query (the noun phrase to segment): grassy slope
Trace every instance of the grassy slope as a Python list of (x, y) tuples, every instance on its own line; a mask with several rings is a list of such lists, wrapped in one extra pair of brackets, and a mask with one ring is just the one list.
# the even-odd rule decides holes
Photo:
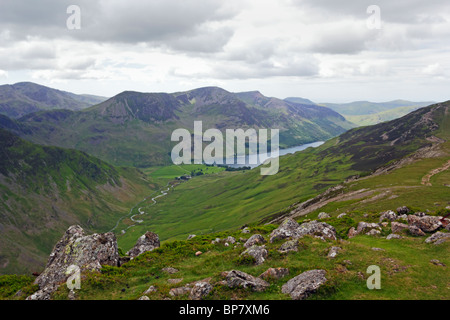
[[(375, 126), (351, 130), (337, 138), (333, 139), (316, 149), (310, 149), (280, 158), (280, 171), (275, 176), (261, 176), (258, 168), (246, 172), (224, 173), (198, 177), (169, 191), (169, 195), (159, 200), (155, 206), (151, 203), (142, 209), (147, 213), (140, 218), (145, 221), (119, 237), (119, 245), (127, 250), (134, 244), (137, 238), (148, 229), (158, 233), (162, 240), (184, 239), (190, 233), (200, 234), (237, 228), (247, 223), (259, 221), (263, 218), (285, 212), (294, 203), (307, 200), (352, 176), (359, 174), (365, 175), (382, 165), (401, 158), (430, 143), (424, 137), (433, 133), (444, 138), (448, 135), (448, 115), (435, 114), (436, 118), (443, 119), (437, 132), (432, 132), (419, 123), (423, 117), (431, 108), (425, 108), (403, 118)], [(443, 200), (447, 190), (445, 189), (428, 192), (435, 195), (411, 203), (420, 203), (424, 210), (432, 205), (436, 198)], [(430, 164), (419, 171), (413, 167), (414, 174), (421, 177), (434, 167), (442, 163), (446, 158), (428, 159)], [(388, 205), (402, 205), (409, 202), (407, 196), (403, 197), (396, 194), (397, 198), (390, 199)], [(413, 175), (407, 172), (404, 177), (394, 178), (401, 182)], [(403, 188), (403, 192), (414, 192), (414, 188)], [(381, 136), (387, 132), (389, 137), (386, 141)], [(391, 142), (400, 139), (396, 146), (391, 146)], [(365, 180), (359, 180), (354, 184), (363, 184)], [(380, 181), (389, 179), (379, 176)], [(415, 199), (422, 199), (416, 195)]]
[(143, 174), (134, 169), (113, 167), (95, 158), (75, 150), (69, 150), (53, 147), (38, 146), (25, 141), (5, 131), (0, 130), (1, 141), (0, 184), (1, 195), (0, 200), (0, 224), (2, 231), (0, 242), (0, 273), (21, 273), (42, 268), (55, 243), (70, 224), (79, 224), (92, 231), (107, 232), (117, 220), (127, 212), (132, 205), (155, 188)]

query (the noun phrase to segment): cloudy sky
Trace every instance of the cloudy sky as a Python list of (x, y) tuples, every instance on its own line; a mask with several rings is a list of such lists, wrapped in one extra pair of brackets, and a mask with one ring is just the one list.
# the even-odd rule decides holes
[[(441, 101), (450, 99), (450, 1), (436, 0), (339, 0), (99, 0), (0, 0), (0, 84), (10, 84), (22, 81), (29, 81), (72, 92), (111, 96), (125, 90), (149, 92), (173, 92), (214, 85), (234, 92), (257, 90), (268, 96), (283, 98), (291, 96), (305, 97), (317, 102), (345, 102), (357, 100), (386, 101), (396, 99), (405, 99), (419, 101)], [(80, 29), (69, 29), (66, 23), (74, 21), (66, 9), (71, 5), (79, 6), (81, 13)], [(376, 28), (376, 13), (367, 9), (374, 4), (380, 8), (380, 28)]]

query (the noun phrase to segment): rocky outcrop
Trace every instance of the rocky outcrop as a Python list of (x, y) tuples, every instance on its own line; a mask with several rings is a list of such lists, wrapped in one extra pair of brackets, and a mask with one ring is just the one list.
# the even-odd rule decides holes
[(254, 245), (246, 250), (240, 255), (244, 257), (246, 256), (250, 256), (255, 259), (255, 264), (258, 265), (263, 264), (268, 255), (268, 251), (266, 250), (264, 246), (260, 246)]
[(261, 279), (248, 274), (238, 270), (231, 270), (233, 271), (227, 272), (226, 279), (227, 286), (231, 288), (248, 288), (252, 290), (252, 291), (261, 292), (267, 289), (270, 285), (269, 283)]
[(425, 216), (421, 217), (414, 215), (409, 215), (407, 219), (408, 223), (410, 226), (414, 226), (419, 228), (424, 232), (433, 232), (437, 230), (442, 227), (442, 222), (440, 221), (440, 217), (430, 216)]
[(283, 239), (292, 238), (299, 238), (298, 229), (300, 225), (294, 220), (290, 218), (287, 218), (287, 219), (283, 221), (277, 229), (273, 230), (271, 234), (270, 235), (270, 242), (272, 243), (275, 241)]
[(147, 232), (139, 238), (136, 243), (134, 247), (129, 251), (127, 253), (130, 257), (132, 259), (136, 257), (145, 252), (154, 250), (156, 248), (160, 247), (160, 243), (159, 238), (157, 234), (152, 232)]
[(205, 297), (212, 291), (213, 287), (208, 281), (199, 281), (194, 284), (192, 289), (190, 290), (189, 299), (194, 300), (201, 300)]
[(403, 231), (408, 229), (408, 225), (406, 224), (396, 222), (392, 222), (391, 225), (391, 229), (392, 233), (399, 233)]
[(265, 243), (266, 243), (266, 241), (263, 237), (263, 236), (259, 234), (254, 234), (256, 235), (252, 235), (245, 243), (244, 246), (245, 248), (249, 248), (253, 246), (254, 245), (261, 245)]
[(429, 237), (424, 241), (427, 243), (431, 243), (435, 245), (438, 245), (450, 240), (450, 233), (446, 233), (440, 232), (438, 231), (431, 236)]
[[(374, 235), (379, 234), (381, 230), (381, 228), (379, 224), (375, 223), (369, 223), (361, 221), (362, 222), (359, 222), (357, 227), (356, 229), (353, 227), (349, 230), (348, 237), (351, 238), (357, 235), (363, 234)], [(376, 231), (371, 231), (374, 230)]]
[(394, 211), (389, 210), (384, 212), (383, 211), (380, 215), (379, 223), (380, 221), (380, 223), (385, 220), (394, 221), (398, 220), (399, 217), (397, 215)]
[(39, 285), (40, 291), (27, 298), (30, 300), (50, 299), (50, 295), (63, 283), (72, 275), (69, 269), (82, 271), (99, 271), (103, 265), (115, 266), (119, 266), (119, 256), (116, 238), (113, 233), (85, 235), (84, 231), (80, 226), (76, 225), (68, 228), (61, 240), (56, 244), (51, 253), (45, 269), (35, 280), (35, 284)]
[(300, 225), (292, 219), (288, 218), (276, 229), (271, 232), (270, 237), (270, 242), (272, 243), (277, 240), (289, 238), (294, 239), (298, 239), (303, 237), (309, 235), (319, 238), (323, 240), (327, 239), (330, 240), (336, 240), (336, 230), (330, 225), (324, 222), (313, 221), (304, 223)]
[(426, 234), (418, 227), (413, 225), (409, 225), (408, 228), (409, 231), (411, 235), (416, 236), (426, 236)]
[(301, 300), (305, 299), (317, 291), (318, 288), (327, 281), (326, 275), (326, 271), (318, 269), (314, 270), (307, 271), (291, 279), (285, 284), (282, 287), (282, 293), (289, 294), (293, 300)]
[(411, 213), (411, 211), (407, 206), (403, 206), (396, 209), (396, 210), (399, 215), (406, 215)]

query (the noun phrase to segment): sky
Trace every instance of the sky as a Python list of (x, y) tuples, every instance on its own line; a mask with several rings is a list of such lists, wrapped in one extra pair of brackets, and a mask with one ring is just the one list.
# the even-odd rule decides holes
[[(346, 102), (364, 100), (379, 102), (400, 99), (416, 101), (445, 101), (450, 99), (450, 1), (434, 0), (352, 0), (132, 0), (26, 0), (0, 0), (0, 84), (30, 81), (62, 90), (110, 97), (126, 90), (146, 92), (178, 92), (206, 86), (218, 86), (232, 92), (259, 90), (264, 95), (278, 98), (301, 97), (318, 102)], [(77, 6), (79, 13), (70, 9), (71, 4)]]

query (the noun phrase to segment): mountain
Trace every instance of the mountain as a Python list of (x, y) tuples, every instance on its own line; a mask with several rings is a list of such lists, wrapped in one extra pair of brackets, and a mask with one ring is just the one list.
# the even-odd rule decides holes
[[(399, 119), (375, 125), (350, 130), (314, 149), (310, 148), (303, 151), (281, 157), (278, 173), (272, 176), (261, 176), (259, 167), (245, 172), (223, 173), (198, 177), (178, 187), (157, 205), (145, 208), (150, 218), (143, 217), (144, 222), (119, 237), (119, 244), (125, 249), (129, 249), (139, 236), (147, 230), (152, 230), (160, 235), (162, 240), (182, 239), (192, 233), (203, 234), (238, 228), (245, 224), (267, 221), (271, 221), (294, 210), (294, 204), (299, 204), (311, 199), (331, 188), (348, 181), (354, 183), (350, 192), (357, 192), (339, 204), (331, 203), (329, 210), (336, 210), (352, 204), (354, 198), (363, 201), (381, 194), (378, 198), (366, 202), (358, 202), (360, 208), (352, 206), (352, 210), (364, 210), (364, 205), (372, 210), (384, 207), (395, 208), (407, 204), (424, 211), (432, 208), (441, 209), (448, 200), (448, 188), (444, 185), (445, 179), (431, 187), (422, 185), (422, 178), (435, 168), (440, 168), (449, 160), (450, 148), (448, 140), (450, 136), (450, 101), (419, 109)], [(354, 189), (363, 184), (367, 184), (366, 190)], [(391, 177), (380, 173), (392, 173)], [(340, 188), (331, 194), (340, 193)], [(436, 207), (434, 203), (440, 203), (441, 207)]]
[(202, 120), (204, 130), (211, 128), (226, 129), (271, 128), (280, 130), (280, 147), (287, 147), (329, 139), (354, 126), (337, 113), (325, 107), (298, 104), (257, 94), (258, 100), (251, 99), (252, 93), (232, 93), (217, 87), (205, 87), (184, 92), (170, 93), (144, 93), (128, 91), (119, 94), (99, 104), (80, 111), (61, 110), (43, 111), (29, 114), (13, 121), (2, 120), (0, 124), (7, 122), (16, 127), (15, 133), (26, 139), (36, 143), (77, 149), (91, 154), (115, 165), (124, 165), (142, 167), (171, 164), (170, 153), (175, 143), (170, 141), (171, 133), (178, 128), (186, 128), (192, 132), (194, 120)]
[(71, 93), (54, 89), (29, 82), (22, 82), (11, 85), (4, 85), (0, 86), (0, 114), (13, 118), (19, 118), (27, 114), (43, 110), (63, 109), (74, 110), (80, 110), (101, 102), (107, 98), (90, 95), (78, 95)]
[(285, 101), (297, 103), (302, 104), (312, 105), (316, 105), (317, 104), (308, 99), (299, 97), (289, 97), (284, 99)]
[(117, 168), (80, 151), (37, 145), (24, 140), (6, 130), (0, 129), (0, 229), (2, 235), (0, 239), (0, 273), (19, 273), (28, 272), (41, 268), (60, 233), (73, 224), (80, 224), (88, 230), (105, 231), (111, 229), (119, 218), (125, 215), (134, 204), (151, 192), (153, 186), (141, 172), (135, 169)]
[(393, 101), (377, 103), (366, 101), (357, 101), (349, 103), (340, 104), (330, 103), (323, 103), (319, 104), (329, 108), (343, 115), (347, 120), (360, 126), (366, 125), (370, 125), (399, 118), (419, 108), (433, 104), (435, 102), (415, 102), (403, 100), (395, 100)]

